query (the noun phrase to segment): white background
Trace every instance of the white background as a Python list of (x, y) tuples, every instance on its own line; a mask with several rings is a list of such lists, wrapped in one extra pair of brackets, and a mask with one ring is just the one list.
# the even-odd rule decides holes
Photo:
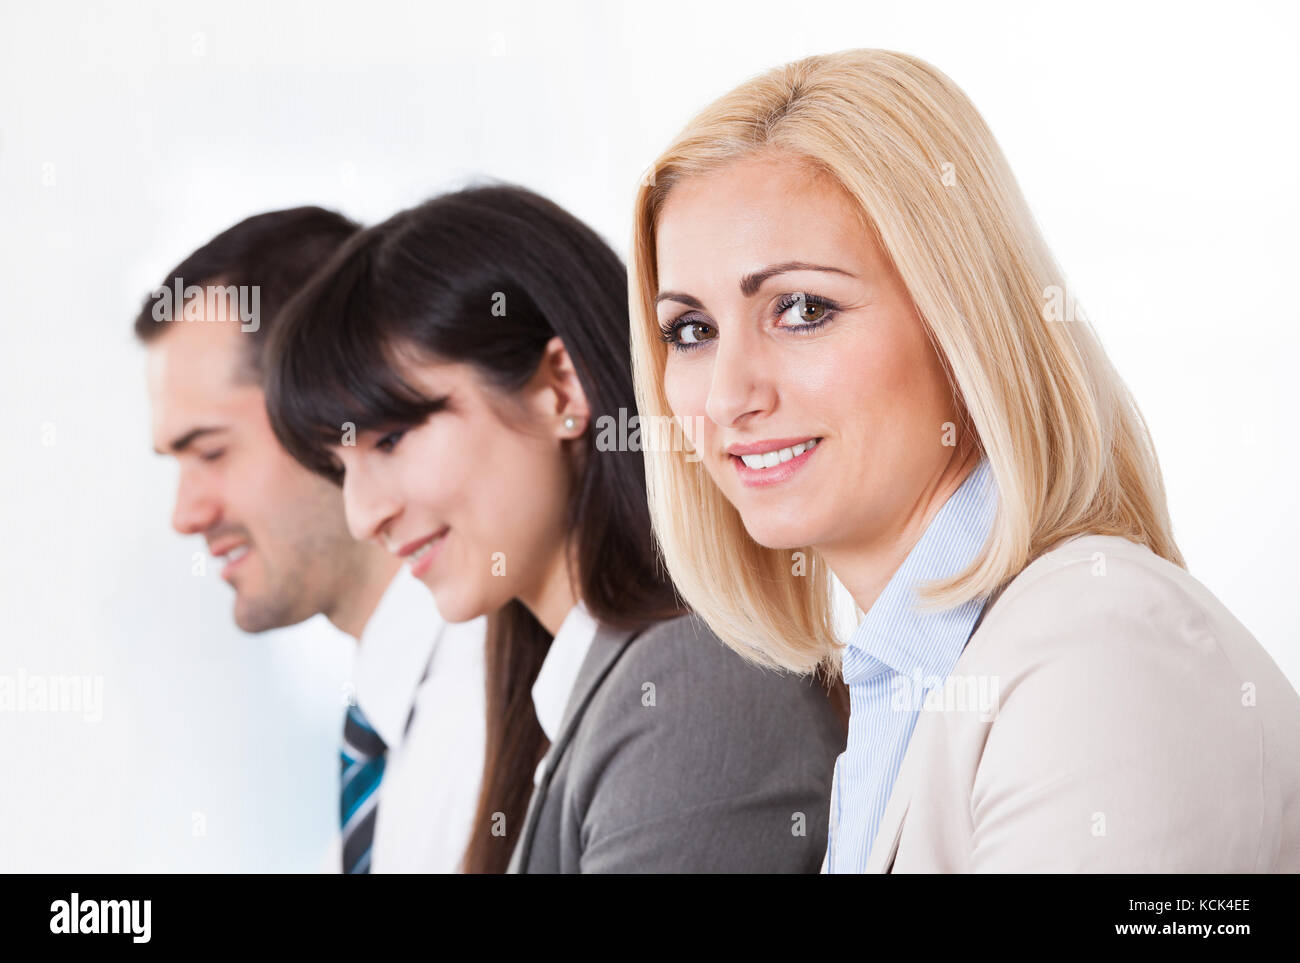
[(255, 212), (314, 202), (369, 222), (483, 174), (531, 186), (587, 220), (625, 256), (636, 177), (695, 110), (756, 72), (810, 53), (865, 46), (900, 49), (935, 63), (968, 92), (995, 131), (1055, 252), (1148, 418), (1163, 461), (1178, 538), (1193, 571), (1257, 636), (1294, 682), (1300, 680), (1296, 547), (1300, 533), (1295, 404), (1300, 243), (1297, 23), (1289, 5), (902, 3), (425, 3), (223, 3), (7, 4), (0, 16), (0, 401), (0, 510), (1, 672), (102, 675), (105, 713), (97, 724), (70, 713), (0, 712), (0, 870), (312, 870), (335, 820), (336, 743), (352, 649), (324, 622), (252, 638), (232, 628), (229, 590), (215, 574), (191, 576), (191, 553), (203, 546), (168, 530), (175, 467), (150, 452), (142, 354), (129, 329), (139, 302), (169, 267), (220, 230)]

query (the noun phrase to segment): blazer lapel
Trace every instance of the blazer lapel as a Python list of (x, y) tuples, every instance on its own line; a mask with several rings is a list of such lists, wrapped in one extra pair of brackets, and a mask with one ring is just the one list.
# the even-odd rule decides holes
[(571, 738), (585, 711), (588, 703), (615, 664), (639, 631), (635, 630), (617, 630), (601, 625), (592, 641), (576, 679), (565, 708), (556, 742), (547, 755), (547, 770), (553, 769)]
[(592, 641), (569, 696), (556, 741), (550, 747), (545, 757), (542, 779), (531, 796), (526, 813), (524, 831), (513, 853), (507, 873), (526, 872), (541, 812), (549, 790), (551, 779), (581, 720), (589, 703), (605, 678), (640, 630), (617, 630), (601, 625)]
[[(919, 776), (917, 772), (918, 760), (925, 751), (922, 747), (928, 739), (928, 723), (936, 713), (921, 712), (906, 751), (869, 856), (865, 873), (887, 873), (892, 872), (908, 807)], [(991, 594), (975, 622), (963, 648), (962, 656), (964, 656), (979, 627), (1005, 590), (1004, 586)]]

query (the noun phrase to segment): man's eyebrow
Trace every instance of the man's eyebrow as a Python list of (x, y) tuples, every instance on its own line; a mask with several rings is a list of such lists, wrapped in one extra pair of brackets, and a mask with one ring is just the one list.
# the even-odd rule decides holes
[(166, 451), (155, 448), (157, 454), (180, 454), (195, 441), (199, 438), (207, 435), (228, 430), (225, 426), (201, 426), (189, 431), (170, 442)]
[[(850, 272), (836, 267), (819, 265), (806, 262), (794, 261), (773, 265), (745, 276), (741, 279), (739, 287), (743, 296), (752, 297), (766, 280), (781, 274), (796, 271), (814, 271), (838, 274), (852, 278), (857, 278)], [(656, 304), (666, 300), (677, 301), (697, 310), (703, 310), (703, 305), (698, 299), (686, 293), (673, 291), (665, 291), (657, 295)]]

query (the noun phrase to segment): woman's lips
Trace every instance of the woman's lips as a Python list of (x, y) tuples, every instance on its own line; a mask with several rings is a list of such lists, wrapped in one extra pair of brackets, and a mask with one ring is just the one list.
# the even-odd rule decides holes
[(431, 566), (443, 543), (450, 528), (445, 528), (438, 533), (425, 540), (416, 547), (406, 554), (406, 561), (409, 566), (411, 574), (417, 578), (421, 577)]
[[(762, 445), (734, 446), (728, 450), (730, 459), (741, 482), (748, 487), (765, 487), (781, 483), (788, 480), (803, 467), (823, 443), (821, 438), (811, 438), (775, 448), (760, 449)], [(769, 467), (755, 468), (745, 463), (746, 456), (752, 463), (761, 459), (766, 463), (777, 461)]]

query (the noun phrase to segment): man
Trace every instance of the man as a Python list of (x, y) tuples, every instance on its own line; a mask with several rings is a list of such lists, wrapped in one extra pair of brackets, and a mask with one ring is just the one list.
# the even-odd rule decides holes
[(350, 538), (339, 488), (299, 465), (278, 443), (269, 424), (262, 387), (262, 355), (277, 311), (359, 227), (334, 212), (306, 207), (253, 216), (228, 229), (185, 259), (147, 299), (135, 321), (135, 333), (147, 347), (154, 450), (177, 458), (181, 470), (171, 524), (182, 535), (201, 535), (235, 593), (234, 621), (246, 633), (294, 625), (319, 613), (360, 643), (355, 670), (355, 701), (346, 711), (342, 757), (339, 854), (332, 867), (347, 872), (452, 872), (458, 868), (472, 820), (482, 771), (484, 730), (483, 619), (457, 626), (442, 623), (428, 591), (384, 548)]

